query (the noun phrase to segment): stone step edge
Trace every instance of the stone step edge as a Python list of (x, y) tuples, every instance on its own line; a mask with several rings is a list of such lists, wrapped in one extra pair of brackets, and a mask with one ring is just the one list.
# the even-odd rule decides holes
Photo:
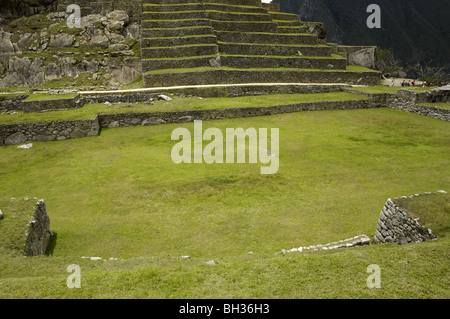
[[(173, 123), (185, 123), (192, 122), (196, 120), (203, 120), (207, 121), (212, 120), (254, 117), (310, 111), (354, 109), (371, 108), (376, 107), (368, 100), (342, 100), (338, 101), (326, 101), (306, 102), (258, 107), (251, 107), (199, 110), (188, 110), (152, 112), (105, 113), (100, 113), (96, 115), (94, 119), (62, 120), (53, 120), (37, 122), (12, 123), (0, 125), (0, 132), (5, 129), (8, 133), (0, 138), (0, 146), (7, 145), (16, 145), (39, 141), (49, 141), (72, 139), (99, 135), (102, 128), (112, 128), (138, 126), (159, 125)], [(84, 131), (76, 134), (70, 134), (66, 132), (62, 135), (57, 137), (52, 133), (44, 133), (49, 129), (47, 125), (60, 126), (75, 125), (79, 123), (88, 126)], [(38, 133), (25, 135), (26, 132), (22, 133), (23, 137), (20, 141), (8, 142), (11, 137), (25, 130), (27, 126), (33, 126), (40, 130)]]
[(346, 83), (241, 83), (239, 84), (220, 84), (198, 85), (174, 86), (163, 87), (145, 88), (126, 90), (100, 91), (79, 91), (78, 94), (87, 96), (90, 95), (99, 95), (135, 93), (141, 93), (158, 91), (165, 90), (163, 91), (172, 90), (186, 89), (207, 88), (234, 87), (269, 86), (267, 87), (276, 86), (314, 86), (318, 87), (322, 86), (327, 87), (337, 86), (346, 87), (351, 87)]
[(209, 67), (207, 68), (198, 68), (188, 69), (183, 71), (167, 72), (167, 69), (162, 69), (155, 71), (150, 71), (143, 73), (143, 76), (149, 75), (174, 74), (190, 73), (215, 72), (244, 72), (248, 73), (253, 72), (286, 72), (286, 71), (311, 73), (318, 72), (340, 72), (360, 74), (369, 74), (380, 73), (379, 71), (373, 70), (361, 71), (344, 69), (340, 70), (332, 69), (317, 69), (295, 68), (254, 68), (246, 69), (227, 67)]
[(357, 246), (370, 245), (371, 239), (366, 235), (359, 235), (352, 238), (347, 239), (329, 243), (324, 245), (320, 244), (306, 247), (301, 246), (297, 248), (293, 248), (288, 250), (284, 249), (280, 251), (274, 254), (283, 254), (295, 252), (299, 253), (304, 252), (320, 251), (324, 251), (331, 250), (339, 248), (346, 248), (353, 247)]

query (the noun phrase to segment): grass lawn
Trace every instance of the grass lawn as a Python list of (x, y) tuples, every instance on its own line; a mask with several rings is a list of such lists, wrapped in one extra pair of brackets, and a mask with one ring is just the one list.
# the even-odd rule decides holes
[[(146, 105), (143, 103), (118, 103), (108, 106), (104, 104), (85, 104), (82, 108), (76, 109), (63, 110), (43, 112), (18, 112), (15, 114), (6, 114), (0, 115), (0, 124), (57, 120), (72, 119), (84, 119), (95, 118), (96, 114), (105, 113), (146, 112), (160, 112), (190, 110), (221, 109), (228, 108), (259, 107), (300, 103), (324, 101), (360, 100), (367, 99), (367, 97), (343, 92), (329, 92), (331, 93), (297, 94), (281, 94), (254, 96), (246, 96), (231, 98), (224, 97), (212, 98), (202, 98), (194, 97), (182, 98), (171, 95), (174, 100), (166, 102), (156, 100), (154, 105)], [(58, 97), (67, 98), (72, 95), (61, 95), (37, 94), (32, 97), (38, 100), (47, 97), (56, 98)]]
[[(178, 127), (194, 128), (192, 123), (101, 130), (101, 136), (66, 141), (33, 143), (33, 149), (21, 150), (13, 146), (0, 148), (0, 184), (2, 188), (0, 207), (11, 197), (37, 197), (45, 200), (56, 239), (48, 256), (29, 258), (0, 256), (0, 298), (344, 298), (448, 298), (449, 242), (443, 227), (438, 240), (404, 246), (376, 245), (318, 253), (275, 255), (281, 249), (325, 243), (364, 234), (373, 237), (380, 211), (388, 198), (450, 188), (450, 133), (448, 122), (390, 109), (367, 109), (305, 112), (264, 117), (203, 122), (203, 128), (216, 127), (224, 131), (228, 127), (280, 128), (280, 168), (276, 175), (260, 175), (260, 164), (174, 164), (169, 156), (176, 141), (171, 141), (171, 132)], [(82, 289), (67, 289), (68, 264), (79, 264), (82, 270)], [(382, 289), (368, 289), (366, 269), (372, 263), (381, 267)], [(116, 261), (89, 261), (81, 256), (116, 257)], [(209, 260), (215, 260), (216, 266), (206, 265)], [(187, 254), (191, 259), (180, 259)], [(443, 215), (438, 222), (447, 220)]]
[(352, 90), (356, 90), (367, 93), (390, 93), (395, 94), (400, 90), (410, 90), (416, 92), (421, 92), (436, 89), (436, 87), (408, 87), (394, 86), (378, 85), (380, 86), (362, 87), (352, 87)]

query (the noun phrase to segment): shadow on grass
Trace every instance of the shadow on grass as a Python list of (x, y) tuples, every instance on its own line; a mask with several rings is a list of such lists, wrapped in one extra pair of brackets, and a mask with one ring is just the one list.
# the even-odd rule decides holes
[(45, 255), (48, 256), (53, 256), (53, 252), (55, 247), (56, 247), (57, 239), (57, 233), (55, 232), (53, 232), (53, 236), (51, 237), (46, 250)]

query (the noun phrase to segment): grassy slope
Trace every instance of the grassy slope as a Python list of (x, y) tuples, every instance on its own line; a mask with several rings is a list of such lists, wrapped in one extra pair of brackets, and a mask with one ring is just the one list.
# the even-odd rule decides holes
[[(278, 250), (338, 240), (361, 234), (373, 235), (380, 210), (387, 198), (449, 188), (450, 133), (447, 122), (389, 109), (307, 112), (257, 118), (204, 122), (204, 129), (208, 127), (276, 127), (280, 127), (280, 171), (274, 176), (259, 175), (259, 164), (219, 165), (174, 165), (169, 156), (174, 143), (169, 136), (178, 125), (170, 125), (103, 130), (99, 137), (48, 143), (34, 143), (34, 148), (24, 151), (11, 146), (0, 148), (0, 181), (4, 197), (22, 197), (35, 196), (45, 199), (57, 241), (51, 256), (35, 258), (0, 258), (0, 297), (73, 297), (232, 298), (353, 298), (357, 297), (412, 298), (448, 298), (448, 236), (436, 241), (406, 246), (382, 245), (323, 253), (274, 255)], [(73, 263), (79, 264), (83, 270), (82, 289), (72, 290), (65, 288), (66, 266)], [(382, 270), (382, 289), (370, 290), (365, 285), (368, 264), (379, 264)], [(100, 263), (84, 260), (81, 256), (119, 257), (123, 260)], [(213, 258), (218, 266), (210, 267), (204, 263)], [(192, 256), (190, 260), (179, 260), (182, 255)], [(182, 126), (193, 129), (191, 123)]]
[(27, 224), (29, 223), (34, 214), (36, 206), (36, 199), (31, 200), (17, 199), (12, 200), (0, 199), (0, 207), (3, 213), (4, 217), (0, 222), (0, 255), (19, 255), (23, 253), (26, 236), (26, 232), (28, 228)]

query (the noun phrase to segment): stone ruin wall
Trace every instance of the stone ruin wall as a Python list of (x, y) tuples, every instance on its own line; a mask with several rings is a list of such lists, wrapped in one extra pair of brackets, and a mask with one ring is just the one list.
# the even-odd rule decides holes
[(414, 242), (420, 242), (437, 238), (430, 229), (426, 230), (419, 223), (417, 219), (413, 219), (409, 215), (396, 205), (392, 199), (388, 199), (381, 211), (380, 214), (375, 235), (373, 238), (374, 243), (393, 243), (402, 245)]
[(21, 239), (17, 243), (13, 244), (6, 242), (6, 246), (0, 248), (5, 249), (14, 255), (18, 253), (26, 257), (42, 255), (46, 253), (48, 246), (53, 235), (50, 225), (50, 221), (44, 200), (30, 199), (29, 198), (19, 199), (11, 198), (11, 201), (35, 201), (32, 206), (27, 206), (26, 211), (22, 211), (14, 212), (9, 209), (0, 210), (0, 223), (2, 223), (9, 218), (14, 219), (23, 217), (13, 216), (16, 214), (25, 214), (28, 221), (23, 227), (16, 227), (14, 231), (17, 233), (13, 236)]

